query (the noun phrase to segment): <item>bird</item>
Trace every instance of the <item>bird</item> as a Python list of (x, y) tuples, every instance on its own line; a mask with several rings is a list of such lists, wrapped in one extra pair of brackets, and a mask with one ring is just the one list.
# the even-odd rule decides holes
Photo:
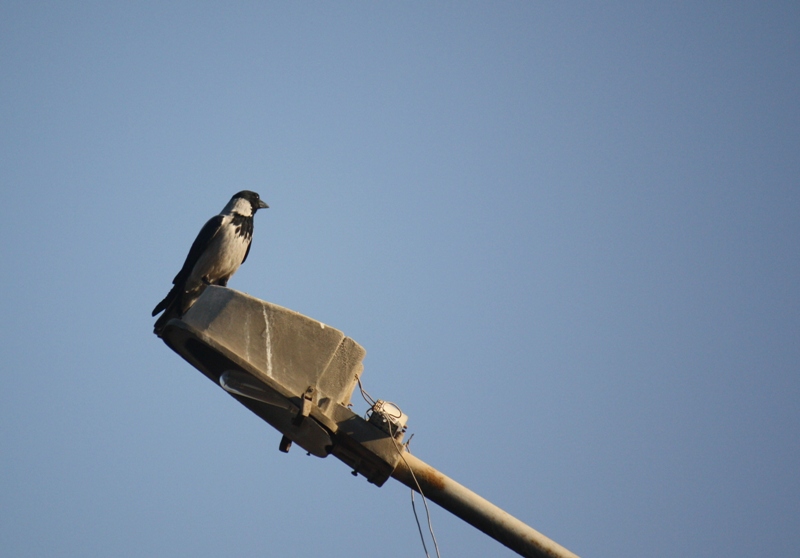
[(152, 317), (164, 311), (154, 324), (154, 333), (160, 337), (168, 321), (173, 318), (180, 318), (190, 309), (208, 285), (215, 285), (226, 287), (229, 280), (248, 257), (252, 241), (254, 216), (257, 211), (269, 207), (256, 192), (245, 190), (235, 193), (220, 214), (209, 219), (199, 232), (190, 249), (182, 268), (173, 279), (173, 286), (165, 298), (157, 304), (152, 313)]

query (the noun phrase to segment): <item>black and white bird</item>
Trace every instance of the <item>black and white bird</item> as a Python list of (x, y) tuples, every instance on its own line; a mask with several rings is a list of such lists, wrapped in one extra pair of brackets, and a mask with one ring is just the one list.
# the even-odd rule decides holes
[(155, 322), (154, 331), (160, 337), (167, 322), (173, 318), (180, 318), (188, 311), (208, 285), (227, 286), (227, 282), (247, 258), (252, 240), (254, 215), (260, 209), (269, 207), (255, 192), (244, 190), (234, 195), (219, 215), (212, 218), (205, 224), (197, 236), (181, 269), (173, 280), (173, 287), (165, 298), (154, 309), (151, 315), (156, 316), (160, 311), (165, 313)]

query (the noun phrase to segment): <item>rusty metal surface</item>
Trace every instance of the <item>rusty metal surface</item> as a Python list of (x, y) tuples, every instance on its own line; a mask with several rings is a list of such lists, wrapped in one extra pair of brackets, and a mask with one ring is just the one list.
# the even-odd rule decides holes
[(419, 493), (420, 489), (425, 497), (462, 519), (522, 556), (533, 558), (578, 558), (578, 556), (475, 493), (409, 453), (405, 452), (391, 476)]

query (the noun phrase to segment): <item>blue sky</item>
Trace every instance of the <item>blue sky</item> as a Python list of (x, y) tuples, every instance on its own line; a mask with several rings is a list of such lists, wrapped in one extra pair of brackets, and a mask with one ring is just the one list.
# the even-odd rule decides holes
[[(0, 5), (0, 226), (5, 296), (0, 303), (5, 380), (0, 396), (0, 554), (11, 556), (134, 556), (423, 555), (406, 488), (393, 481), (377, 489), (336, 461), (277, 451), (280, 436), (154, 338), (150, 310), (163, 297), (201, 225), (241, 189), (255, 189), (272, 207), (257, 215), (251, 256), (229, 286), (321, 320), (347, 333), (366, 348), (364, 383), (371, 395), (396, 402), (409, 416), (413, 453), (581, 556), (709, 556), (791, 555), (800, 545), (800, 95), (800, 9), (796, 3), (505, 3), (5, 2)], [(433, 505), (432, 521), (443, 556), (512, 556), (512, 552)]]

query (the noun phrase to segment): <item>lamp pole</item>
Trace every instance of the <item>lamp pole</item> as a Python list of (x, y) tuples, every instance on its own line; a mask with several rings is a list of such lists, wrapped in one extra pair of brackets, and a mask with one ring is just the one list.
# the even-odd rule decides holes
[(391, 476), (413, 490), (421, 493), (427, 498), (522, 556), (530, 558), (578, 558), (578, 556), (449, 477), (429, 465), (412, 454), (404, 451), (401, 458)]

